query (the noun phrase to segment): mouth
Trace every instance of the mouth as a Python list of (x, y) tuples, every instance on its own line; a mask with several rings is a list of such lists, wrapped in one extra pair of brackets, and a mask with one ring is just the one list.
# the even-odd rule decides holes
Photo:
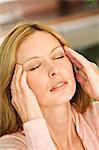
[(63, 90), (65, 87), (66, 89), (66, 87), (68, 83), (67, 81), (62, 81), (57, 84), (50, 90), (51, 92)]

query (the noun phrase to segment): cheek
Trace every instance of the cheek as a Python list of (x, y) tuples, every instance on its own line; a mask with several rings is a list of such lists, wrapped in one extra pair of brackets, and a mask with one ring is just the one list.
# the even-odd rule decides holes
[(69, 57), (65, 57), (64, 61), (62, 61), (62, 63), (60, 65), (61, 68), (63, 73), (65, 73), (65, 76), (68, 78), (74, 78), (73, 67), (71, 61), (67, 58)]
[(28, 84), (31, 89), (34, 91), (32, 92), (36, 92), (38, 90), (38, 86), (39, 88), (41, 84), (40, 81), (41, 81), (39, 76), (32, 74), (32, 72), (28, 72), (27, 79)]
[(69, 91), (74, 92), (75, 92), (76, 88), (76, 83), (74, 75), (73, 68), (71, 61), (67, 58), (66, 59), (64, 62), (62, 66), (63, 66), (62, 69), (62, 73), (64, 77), (67, 77), (65, 79), (69, 82), (71, 90)]
[(46, 77), (45, 77), (42, 75), (36, 75), (38, 74), (34, 75), (34, 73), (30, 72), (29, 72), (27, 77), (27, 81), (30, 88), (33, 92), (37, 98), (37, 99), (41, 99), (45, 92), (46, 86)]

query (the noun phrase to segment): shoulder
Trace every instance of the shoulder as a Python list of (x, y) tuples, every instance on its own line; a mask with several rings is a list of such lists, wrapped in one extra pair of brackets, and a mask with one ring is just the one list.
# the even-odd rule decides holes
[(96, 137), (99, 138), (99, 132), (98, 134), (99, 130), (99, 103), (98, 101), (94, 101), (92, 102), (91, 102), (87, 108), (86, 112), (82, 113), (78, 113), (74, 107), (72, 109), (74, 119), (77, 129), (78, 127), (79, 132), (81, 132), (86, 131), (88, 134), (90, 130), (90, 134), (92, 131)]
[(84, 117), (84, 118), (88, 119), (87, 118), (92, 120), (92, 121), (96, 120), (94, 121), (99, 121), (99, 102), (98, 101), (94, 101), (91, 103), (90, 104), (87, 108), (86, 112), (82, 114)]
[(15, 150), (27, 150), (26, 141), (25, 142), (25, 137), (22, 133), (16, 132), (18, 133), (15, 133), (4, 135), (1, 137), (0, 138), (0, 149), (5, 150), (10, 150), (8, 149)]
[(87, 123), (87, 125), (88, 123), (90, 127), (96, 132), (98, 131), (99, 125), (99, 102), (97, 101), (95, 101), (91, 103), (88, 107), (85, 113), (83, 114), (82, 115), (84, 119)]
[(75, 119), (76, 118), (79, 116), (80, 116), (86, 119), (91, 119), (93, 122), (94, 118), (96, 121), (96, 118), (99, 119), (99, 102), (98, 101), (95, 101), (91, 102), (84, 113), (78, 113), (74, 107), (72, 107), (72, 111)]

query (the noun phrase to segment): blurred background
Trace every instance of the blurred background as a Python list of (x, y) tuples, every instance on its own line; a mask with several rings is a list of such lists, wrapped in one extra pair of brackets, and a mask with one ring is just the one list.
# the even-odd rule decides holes
[(24, 20), (29, 20), (40, 21), (47, 25), (51, 27), (63, 35), (69, 43), (71, 43), (72, 48), (78, 51), (88, 58), (87, 59), (96, 63), (99, 65), (99, 0), (0, 0), (0, 44), (4, 38), (11, 28), (15, 26), (17, 22)]

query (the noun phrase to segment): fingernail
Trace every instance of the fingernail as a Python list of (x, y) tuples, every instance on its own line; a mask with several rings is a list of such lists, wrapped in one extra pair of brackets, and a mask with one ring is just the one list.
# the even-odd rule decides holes
[(27, 73), (26, 70), (25, 72), (24, 70), (23, 73), (26, 77)]
[(19, 69), (20, 67), (20, 65), (18, 64), (16, 64), (16, 69)]
[(18, 69), (18, 64), (16, 64), (15, 68)]
[(66, 44), (65, 46), (64, 44), (64, 48), (67, 48)]

